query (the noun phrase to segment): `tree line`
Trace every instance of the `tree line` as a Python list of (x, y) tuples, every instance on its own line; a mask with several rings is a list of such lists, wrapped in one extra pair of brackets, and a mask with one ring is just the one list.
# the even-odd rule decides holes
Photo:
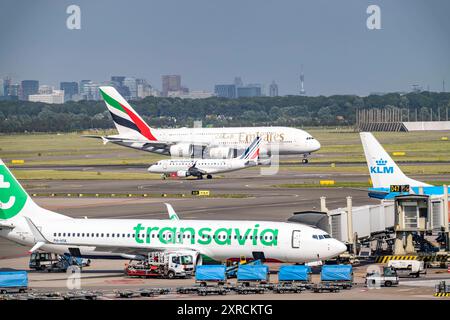
[[(423, 113), (428, 109), (445, 116), (450, 105), (450, 93), (421, 92), (404, 94), (392, 93), (381, 95), (370, 95), (366, 97), (351, 95), (318, 96), (314, 97), (302, 96), (262, 97), (231, 99), (214, 97), (203, 99), (190, 99), (151, 97), (129, 102), (150, 126), (159, 127), (172, 127), (193, 126), (194, 121), (202, 120), (204, 126), (284, 126), (302, 127), (307, 126), (349, 126), (355, 123), (356, 109), (361, 108), (404, 108)], [(103, 101), (83, 101), (49, 105), (44, 103), (23, 101), (0, 101), (0, 133), (25, 132), (61, 132), (78, 131), (90, 129), (106, 129), (115, 127)]]

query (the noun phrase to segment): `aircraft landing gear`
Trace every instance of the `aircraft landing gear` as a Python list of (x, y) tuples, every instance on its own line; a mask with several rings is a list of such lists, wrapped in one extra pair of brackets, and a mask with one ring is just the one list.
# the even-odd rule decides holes
[(197, 175), (197, 180), (202, 180), (203, 179), (203, 175), (199, 175), (198, 177)]
[(309, 153), (303, 155), (304, 157), (302, 160), (302, 164), (308, 164), (309, 162), (308, 158), (306, 157), (311, 154)]
[(207, 179), (212, 179), (212, 175), (208, 174), (207, 177)]

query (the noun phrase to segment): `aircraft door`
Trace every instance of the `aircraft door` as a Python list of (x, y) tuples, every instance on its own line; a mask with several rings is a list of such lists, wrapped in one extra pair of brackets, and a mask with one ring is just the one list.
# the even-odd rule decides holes
[(300, 248), (301, 236), (301, 231), (299, 230), (293, 230), (292, 235), (292, 248)]

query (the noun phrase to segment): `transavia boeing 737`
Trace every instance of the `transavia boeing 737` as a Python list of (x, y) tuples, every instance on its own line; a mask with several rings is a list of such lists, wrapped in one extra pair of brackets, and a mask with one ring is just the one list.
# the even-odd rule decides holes
[(73, 256), (91, 258), (142, 259), (151, 251), (182, 250), (191, 252), (197, 264), (201, 264), (205, 257), (218, 261), (223, 261), (230, 258), (249, 257), (257, 257), (272, 261), (301, 263), (328, 259), (338, 255), (346, 250), (346, 245), (332, 238), (325, 231), (298, 223), (258, 221), (216, 220), (180, 220), (172, 208), (168, 205), (170, 219), (164, 220), (132, 219), (75, 219), (41, 208), (33, 201), (0, 159), (0, 236), (29, 247), (31, 252), (41, 249), (45, 251), (61, 254), (67, 253)]
[(166, 129), (155, 129), (148, 126), (144, 121), (120, 94), (111, 86), (100, 87), (100, 91), (117, 129), (119, 134), (107, 136), (86, 136), (94, 138), (101, 138), (105, 144), (108, 142), (145, 151), (178, 157), (189, 158), (194, 157), (194, 150), (202, 150), (202, 158), (218, 158), (222, 159), (235, 157), (238, 150), (242, 150), (253, 140), (258, 136), (265, 142), (260, 154), (265, 157), (277, 152), (281, 155), (301, 155), (304, 163), (308, 162), (307, 156), (320, 149), (320, 143), (308, 133), (299, 129), (284, 127), (247, 127), (213, 128), (188, 128)]
[(175, 159), (161, 160), (149, 167), (148, 171), (152, 173), (161, 173), (164, 179), (174, 173), (179, 177), (183, 177), (194, 176), (201, 180), (205, 174), (209, 180), (211, 179), (213, 174), (235, 171), (258, 165), (259, 163), (259, 151), (261, 142), (261, 138), (257, 137), (246, 149), (241, 156), (231, 159)]
[(373, 187), (369, 189), (369, 196), (374, 198), (385, 199), (389, 199), (401, 194), (405, 194), (409, 193), (418, 194), (421, 192), (425, 195), (441, 195), (445, 192), (443, 186), (433, 186), (429, 184), (409, 178), (405, 175), (373, 135), (367, 132), (362, 132), (360, 135)]

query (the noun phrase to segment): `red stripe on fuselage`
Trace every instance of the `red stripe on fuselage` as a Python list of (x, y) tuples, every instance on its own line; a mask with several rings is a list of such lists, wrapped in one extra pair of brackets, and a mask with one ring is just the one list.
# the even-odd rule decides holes
[(136, 124), (139, 129), (141, 134), (147, 138), (152, 141), (157, 141), (157, 140), (153, 135), (150, 130), (150, 129), (147, 124), (142, 121), (139, 117), (126, 107), (123, 105), (119, 103), (124, 110), (125, 110), (127, 114), (135, 124)]

